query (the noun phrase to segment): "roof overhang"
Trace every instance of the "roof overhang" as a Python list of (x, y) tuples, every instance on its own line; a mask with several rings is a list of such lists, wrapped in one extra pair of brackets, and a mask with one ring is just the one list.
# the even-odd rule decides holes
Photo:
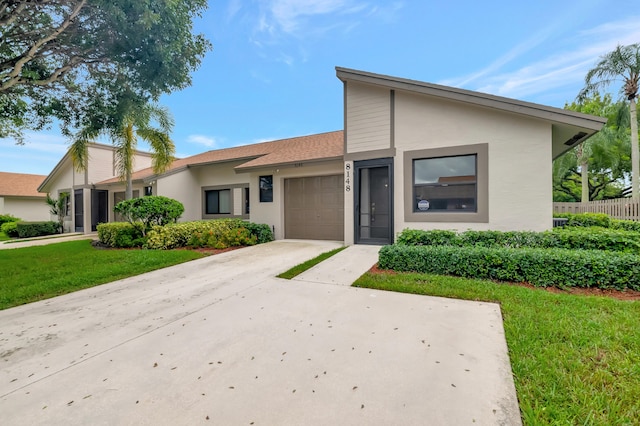
[(263, 164), (252, 166), (247, 166), (239, 165), (234, 168), (237, 173), (248, 173), (254, 171), (267, 169), (280, 168), (290, 168), (299, 167), (305, 164), (313, 164), (329, 162), (334, 161), (342, 161), (345, 157), (341, 155), (342, 156), (328, 157), (318, 159), (314, 159), (298, 161)]
[(430, 96), (503, 111), (549, 122), (552, 126), (552, 155), (554, 159), (598, 132), (606, 122), (606, 118), (585, 114), (563, 109), (477, 92), (413, 80), (400, 78), (340, 67), (336, 67), (337, 77), (344, 82), (352, 81), (389, 88), (390, 89), (422, 94)]

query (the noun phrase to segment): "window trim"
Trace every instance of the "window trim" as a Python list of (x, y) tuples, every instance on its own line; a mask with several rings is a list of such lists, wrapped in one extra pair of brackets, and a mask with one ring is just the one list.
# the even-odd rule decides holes
[[(462, 222), (477, 223), (489, 223), (488, 176), (488, 144), (475, 144), (422, 150), (408, 151), (404, 152), (403, 164), (404, 184), (404, 210), (405, 222), (425, 222), (458, 223)], [(444, 157), (451, 157), (469, 155), (476, 154), (476, 189), (477, 193), (476, 206), (476, 212), (463, 211), (413, 212), (414, 186), (414, 175), (413, 164), (414, 160)]]
[[(249, 188), (249, 184), (234, 184), (228, 185), (209, 186), (201, 187), (201, 211), (202, 219), (211, 219), (232, 218), (249, 219), (249, 214), (245, 212), (245, 188)], [(213, 191), (213, 190), (217, 191), (226, 190), (230, 190), (230, 213), (207, 214), (206, 209), (206, 191)], [(237, 188), (241, 189), (241, 215), (235, 214), (235, 193)]]

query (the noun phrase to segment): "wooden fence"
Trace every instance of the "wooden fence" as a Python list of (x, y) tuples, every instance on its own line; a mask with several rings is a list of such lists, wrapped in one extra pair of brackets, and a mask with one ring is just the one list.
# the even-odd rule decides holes
[(591, 201), (586, 203), (574, 202), (553, 202), (553, 209), (554, 213), (583, 213), (587, 212), (594, 213), (604, 213), (616, 219), (622, 219), (640, 221), (640, 199), (626, 198), (615, 199), (595, 201)]

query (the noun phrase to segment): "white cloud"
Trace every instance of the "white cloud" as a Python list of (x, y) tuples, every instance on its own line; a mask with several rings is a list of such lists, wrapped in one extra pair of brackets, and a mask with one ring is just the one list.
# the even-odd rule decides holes
[(206, 147), (213, 147), (217, 144), (215, 138), (203, 135), (193, 134), (195, 135), (189, 135), (187, 138), (187, 142), (202, 145)]
[(5, 148), (12, 148), (23, 151), (32, 151), (49, 153), (60, 154), (60, 158), (65, 154), (68, 148), (68, 140), (62, 136), (39, 133), (26, 133), (24, 136), (24, 145), (17, 145), (15, 139), (8, 138), (0, 139), (0, 147)]
[(487, 67), (464, 77), (442, 81), (441, 84), (464, 86), (474, 83), (472, 89), (503, 96), (520, 98), (571, 87), (574, 97), (582, 85), (584, 77), (589, 69), (593, 67), (600, 57), (614, 49), (619, 44), (623, 45), (637, 43), (640, 39), (640, 15), (619, 21), (607, 23), (578, 32), (576, 36), (553, 40), (554, 45), (564, 45), (569, 46), (561, 51), (555, 50), (553, 54), (536, 61), (511, 70), (499, 71), (504, 68), (518, 56), (537, 47), (545, 48), (550, 33), (546, 31), (536, 35), (519, 44)]

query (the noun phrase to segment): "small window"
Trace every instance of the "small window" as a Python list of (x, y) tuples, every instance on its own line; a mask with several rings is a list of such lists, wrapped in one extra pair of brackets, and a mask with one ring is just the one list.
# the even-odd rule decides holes
[(249, 215), (250, 213), (250, 204), (249, 189), (250, 188), (246, 187), (244, 189), (244, 213), (245, 215)]
[(205, 214), (231, 214), (231, 189), (224, 189), (222, 190), (209, 190), (205, 191)]
[(413, 212), (425, 213), (454, 211), (459, 212), (477, 212), (477, 155), (467, 155), (433, 158), (413, 159), (413, 191), (414, 197)]
[(144, 196), (149, 196), (153, 195), (153, 190), (152, 186), (145, 186), (144, 189)]
[(272, 174), (267, 176), (259, 176), (259, 186), (260, 194), (259, 196), (260, 202), (273, 202), (273, 178)]

